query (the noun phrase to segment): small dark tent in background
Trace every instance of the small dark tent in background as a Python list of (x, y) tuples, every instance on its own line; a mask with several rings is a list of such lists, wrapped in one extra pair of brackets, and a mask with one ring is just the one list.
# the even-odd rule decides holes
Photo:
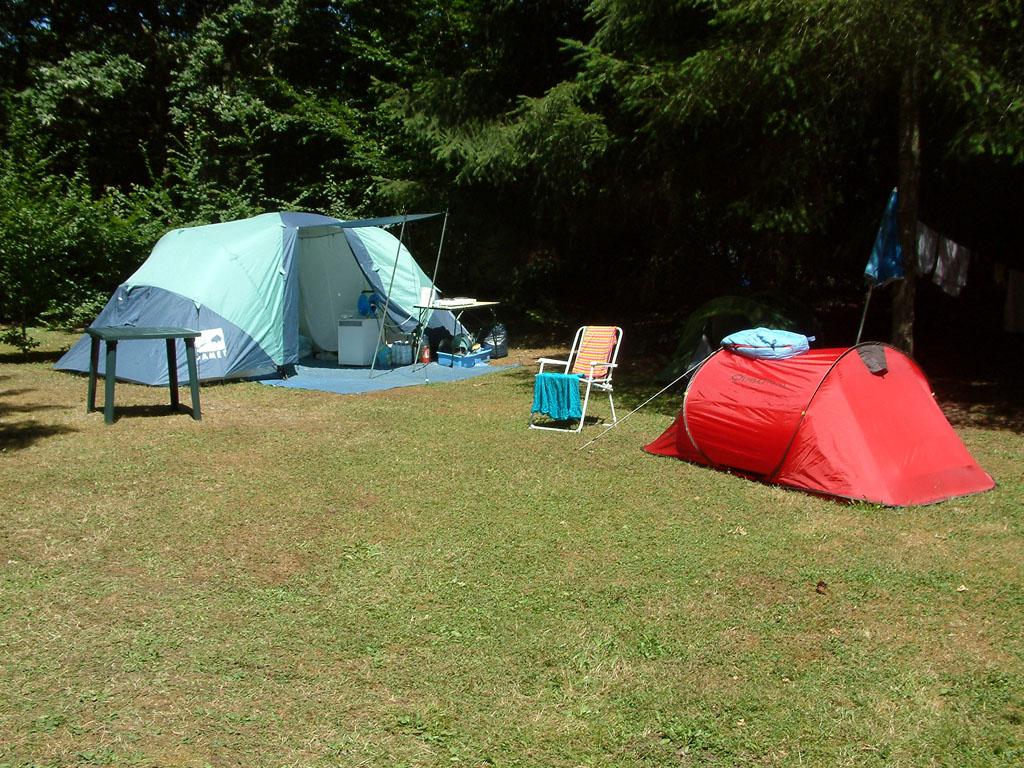
[[(382, 227), (438, 215), (423, 214), (346, 222), (317, 214), (284, 212), (264, 214), (243, 220), (172, 230), (161, 238), (146, 261), (116, 291), (92, 325), (179, 326), (203, 332), (196, 343), (200, 379), (206, 380), (271, 374), (298, 361), (303, 345), (319, 351), (337, 351), (338, 318), (355, 313), (361, 292), (371, 290), (383, 297), (390, 294), (386, 321), (402, 332), (414, 331), (419, 321), (417, 305), (422, 291), (433, 284), (400, 240)], [(145, 384), (164, 384), (168, 382), (167, 358), (163, 341), (140, 341), (124, 345), (118, 353), (117, 377)], [(84, 335), (54, 366), (59, 369), (86, 372), (89, 366), (89, 339)], [(434, 311), (424, 318), (426, 325), (456, 332), (454, 317), (448, 311)], [(179, 355), (179, 380), (187, 380), (184, 355)], [(100, 372), (106, 365), (101, 355)]]
[(924, 504), (992, 489), (994, 480), (976, 464), (936, 403), (924, 375), (914, 362), (896, 349), (882, 344), (863, 344), (853, 348), (812, 350), (784, 360), (753, 359), (724, 349), (717, 352), (692, 375), (679, 416), (664, 434), (644, 448), (650, 453), (734, 471), (765, 482), (833, 496), (894, 506)]
[(749, 328), (766, 327), (798, 332), (808, 335), (816, 334), (816, 324), (810, 312), (772, 295), (761, 294), (752, 296), (721, 296), (707, 302), (691, 313), (680, 335), (677, 346), (659, 377), (662, 382), (673, 381), (720, 346), (722, 339), (734, 332)]

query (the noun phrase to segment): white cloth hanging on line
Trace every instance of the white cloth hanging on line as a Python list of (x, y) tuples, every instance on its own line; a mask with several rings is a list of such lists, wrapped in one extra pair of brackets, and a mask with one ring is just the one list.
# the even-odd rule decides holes
[(931, 277), (932, 281), (951, 296), (958, 296), (966, 283), (967, 275), (970, 259), (970, 251), (963, 246), (943, 236), (919, 220), (916, 229), (917, 260), (918, 274), (923, 278)]
[(933, 282), (940, 287), (949, 295), (954, 297), (959, 295), (966, 282), (970, 258), (970, 251), (965, 247), (943, 236), (938, 243)]
[(938, 244), (940, 236), (937, 232), (918, 220), (917, 225), (917, 244), (918, 274), (924, 277), (930, 276), (935, 267)]

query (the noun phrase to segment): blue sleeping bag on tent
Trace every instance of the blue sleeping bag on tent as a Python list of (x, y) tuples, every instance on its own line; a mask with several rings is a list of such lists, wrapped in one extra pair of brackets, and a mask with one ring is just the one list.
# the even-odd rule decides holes
[(722, 339), (722, 346), (731, 351), (748, 357), (764, 359), (783, 359), (804, 353), (809, 349), (809, 343), (815, 338), (792, 332), (758, 327), (734, 333)]

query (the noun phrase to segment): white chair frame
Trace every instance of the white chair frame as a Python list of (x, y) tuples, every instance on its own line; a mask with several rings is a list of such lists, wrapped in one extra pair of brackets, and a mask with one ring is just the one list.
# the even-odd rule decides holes
[[(534, 412), (530, 417), (529, 428), (534, 429), (579, 433), (584, 427), (591, 391), (595, 389), (606, 393), (608, 397), (612, 416), (611, 422), (603, 424), (607, 428), (613, 427), (617, 421), (613, 398), (612, 376), (614, 369), (618, 367), (617, 357), (623, 336), (623, 329), (615, 325), (616, 337), (609, 360), (605, 362), (591, 362), (589, 375), (581, 373), (580, 384), (586, 385), (579, 422), (575, 428), (536, 424)], [(561, 366), (561, 373), (569, 373), (574, 365), (578, 352), (588, 326), (582, 326), (577, 331), (567, 360), (560, 360), (544, 357), (538, 358), (539, 367), (538, 374), (545, 372), (545, 366)], [(595, 376), (593, 371), (597, 368), (607, 369), (603, 375)]]

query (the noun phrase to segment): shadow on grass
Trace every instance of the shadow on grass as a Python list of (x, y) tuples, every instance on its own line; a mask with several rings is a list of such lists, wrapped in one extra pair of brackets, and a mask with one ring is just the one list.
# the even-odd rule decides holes
[[(11, 423), (6, 421), (13, 415), (33, 414), (45, 411), (63, 410), (62, 406), (47, 404), (30, 403), (14, 404), (0, 400), (0, 439), (0, 452), (24, 449), (45, 438), (77, 431), (69, 426), (41, 423), (35, 419), (31, 418)], [(27, 393), (34, 390), (28, 389), (5, 390), (1, 393), (4, 398)]]
[(0, 364), (12, 364), (16, 365), (34, 363), (55, 363), (67, 350), (61, 349), (59, 350), (34, 350), (27, 353), (17, 352), (0, 352)]
[(27, 448), (43, 439), (63, 434), (67, 434), (78, 431), (70, 427), (51, 424), (42, 424), (34, 420), (29, 420), (13, 424), (0, 424), (0, 453)]
[[(155, 405), (151, 404), (143, 405), (118, 405), (115, 401), (114, 414), (115, 423), (123, 418), (146, 418), (180, 416), (186, 416), (191, 418), (192, 412), (191, 408), (181, 403), (176, 409), (169, 404)], [(102, 418), (103, 414), (103, 403), (98, 401), (96, 413)]]
[(977, 381), (946, 378), (933, 380), (937, 399), (947, 417), (955, 427), (974, 427), (997, 430), (1011, 431), (1018, 434), (1024, 434), (1024, 382)]

